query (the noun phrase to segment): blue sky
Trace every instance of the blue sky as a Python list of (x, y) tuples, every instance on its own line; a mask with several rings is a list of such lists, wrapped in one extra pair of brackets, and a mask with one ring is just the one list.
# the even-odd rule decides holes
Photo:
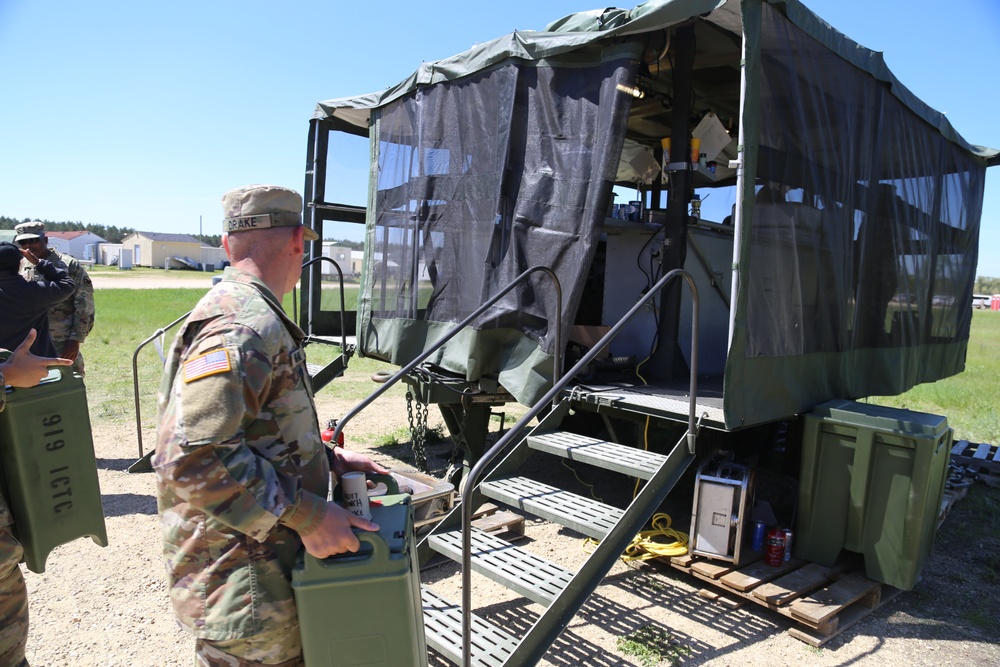
[[(371, 92), (397, 83), (423, 62), (443, 58), (516, 29), (537, 29), (566, 14), (599, 6), (586, 0), (508, 0), (498, 3), (455, 1), (348, 3), (319, 0), (260, 1), (256, 0), (94, 1), (0, 0), (0, 215), (123, 226), (151, 231), (216, 234), (221, 230), (221, 193), (244, 184), (267, 182), (302, 189), (309, 118), (318, 100)], [(971, 143), (1000, 148), (1000, 3), (995, 0), (912, 0), (906, 3), (864, 0), (806, 0), (805, 5), (857, 42), (881, 52), (898, 79), (930, 105), (946, 114), (956, 129)], [(988, 171), (978, 274), (1000, 277), (1000, 166)], [(342, 164), (334, 167), (338, 185), (328, 198), (345, 203), (364, 204), (367, 164)]]

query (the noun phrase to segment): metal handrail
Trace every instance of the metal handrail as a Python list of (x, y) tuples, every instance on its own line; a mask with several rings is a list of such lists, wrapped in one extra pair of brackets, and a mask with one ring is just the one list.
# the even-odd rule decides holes
[(139, 384), (138, 377), (137, 359), (139, 353), (145, 346), (188, 317), (194, 311), (189, 311), (164, 327), (158, 329), (149, 337), (140, 343), (133, 354), (132, 363), (135, 407), (139, 458), (140, 460), (144, 457), (142, 440), (142, 431), (140, 409)]
[[(194, 311), (189, 311), (169, 324), (156, 330), (153, 334), (139, 344), (133, 354), (132, 363), (134, 396), (139, 460), (143, 458), (144, 454), (143, 450), (140, 401), (137, 359), (140, 351), (147, 345), (187, 318)], [(319, 257), (306, 262), (302, 265), (303, 270), (312, 264), (324, 260), (331, 262), (337, 270), (339, 277), (341, 308), (341, 323), (342, 349), (347, 349), (345, 326), (344, 322), (345, 302), (343, 273), (336, 261), (328, 257)], [(294, 316), (297, 320), (297, 311)]]
[[(331, 263), (337, 271), (339, 277), (340, 299), (340, 326), (342, 342), (341, 349), (347, 350), (346, 331), (344, 315), (346, 309), (345, 304), (345, 295), (344, 278), (342, 270), (338, 263), (330, 257), (322, 256), (306, 261), (302, 266), (302, 271), (314, 264), (325, 260)], [(293, 305), (293, 320), (297, 322), (298, 318), (298, 305), (296, 301)], [(307, 332), (311, 337), (313, 325), (311, 318), (308, 324), (309, 331)], [(322, 280), (318, 281), (320, 290), (322, 290)], [(312, 308), (309, 315), (313, 314)]]
[(496, 303), (516, 286), (527, 279), (532, 273), (543, 272), (551, 278), (555, 287), (557, 303), (557, 316), (555, 320), (555, 330), (556, 340), (554, 358), (553, 384), (559, 383), (561, 374), (562, 318), (562, 294), (561, 285), (555, 273), (547, 267), (535, 266), (526, 270), (493, 297), (452, 328), (429, 348), (385, 381), (379, 388), (351, 410), (337, 423), (332, 441), (336, 443), (346, 423), (382, 395), (393, 385), (424, 361), (467, 326), (477, 317)]
[(695, 423), (697, 376), (699, 299), (697, 289), (692, 276), (682, 269), (674, 269), (665, 275), (568, 371), (559, 382), (554, 382), (552, 389), (544, 396), (491, 448), (477, 461), (465, 480), (461, 495), (462, 535), (462, 633), (463, 666), (471, 666), (471, 551), (472, 493), (482, 473), (509, 444), (550, 402), (554, 400), (570, 381), (589, 364), (624, 327), (673, 277), (682, 276), (688, 284), (692, 295), (692, 332), (689, 398), (689, 413), (687, 437), (688, 449), (691, 454), (695, 453)]

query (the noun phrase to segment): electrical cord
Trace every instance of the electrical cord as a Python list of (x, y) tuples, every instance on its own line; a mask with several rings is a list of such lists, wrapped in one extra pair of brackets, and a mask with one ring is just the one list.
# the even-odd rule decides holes
[(582, 480), (575, 469), (567, 463), (565, 459), (561, 459), (561, 462), (564, 467), (572, 472), (577, 482), (586, 487), (587, 487), (593, 499), (599, 502), (603, 502), (602, 498), (596, 495), (595, 490), (595, 486)]
[[(688, 554), (689, 535), (671, 527), (671, 517), (665, 513), (658, 513), (653, 516), (650, 529), (642, 531), (636, 535), (627, 547), (621, 557), (624, 562), (644, 561), (656, 558), (680, 556)], [(600, 543), (592, 538), (587, 538), (582, 545), (585, 552), (590, 553)]]

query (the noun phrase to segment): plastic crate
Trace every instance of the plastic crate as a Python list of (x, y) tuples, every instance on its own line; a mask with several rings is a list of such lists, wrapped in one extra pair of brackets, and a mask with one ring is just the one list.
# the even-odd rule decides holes
[(101, 546), (108, 545), (86, 396), (83, 380), (68, 370), (53, 369), (39, 385), (29, 388), (7, 388), (6, 407), (0, 415), (0, 462), (3, 476), (3, 489), (14, 519), (14, 533), (24, 548), (24, 560), (30, 571), (44, 573), (46, 557), (55, 547), (80, 537), (88, 536)]
[(834, 563), (842, 549), (863, 554), (867, 577), (905, 590), (912, 589), (932, 545), (949, 462), (952, 432), (943, 416), (845, 401), (833, 401), (820, 406), (804, 417), (803, 442), (797, 529), (793, 548), (794, 556), (829, 566)]

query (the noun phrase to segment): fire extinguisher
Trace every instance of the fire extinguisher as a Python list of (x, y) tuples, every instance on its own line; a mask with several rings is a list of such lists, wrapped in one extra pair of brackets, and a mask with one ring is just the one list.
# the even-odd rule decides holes
[[(338, 421), (335, 419), (329, 419), (326, 428), (321, 433), (321, 438), (323, 442), (330, 443), (333, 439), (336, 429)], [(344, 435), (342, 431), (337, 438), (336, 446), (343, 447), (344, 445)]]

